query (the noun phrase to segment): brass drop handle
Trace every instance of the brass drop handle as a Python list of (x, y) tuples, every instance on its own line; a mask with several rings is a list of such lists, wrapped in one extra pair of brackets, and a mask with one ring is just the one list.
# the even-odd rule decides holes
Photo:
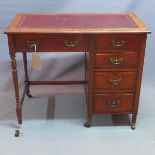
[(39, 44), (39, 40), (33, 40), (31, 41), (27, 41), (27, 45), (31, 48), (37, 47)]
[(122, 58), (110, 58), (110, 62), (115, 65), (118, 65), (123, 63), (124, 61), (124, 59)]
[(109, 83), (113, 85), (119, 85), (121, 83), (122, 79), (120, 78), (118, 79), (109, 79)]
[(108, 100), (107, 103), (108, 106), (114, 107), (119, 105), (120, 104), (120, 100), (115, 101), (113, 100)]
[(125, 45), (125, 41), (123, 40), (112, 40), (112, 45), (115, 47), (121, 47)]
[(78, 43), (78, 41), (66, 40), (65, 43), (65, 45), (69, 47), (73, 47), (77, 45)]

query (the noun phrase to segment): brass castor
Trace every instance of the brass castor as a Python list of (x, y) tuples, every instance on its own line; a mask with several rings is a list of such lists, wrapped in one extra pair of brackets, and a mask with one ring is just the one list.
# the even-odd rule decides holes
[(91, 123), (85, 122), (84, 125), (84, 127), (88, 127), (87, 128), (91, 127)]
[(19, 137), (20, 131), (19, 130), (15, 130), (15, 137)]
[(91, 127), (92, 123), (91, 125), (92, 119), (88, 119), (87, 122), (84, 123), (84, 127), (88, 127), (87, 128)]
[(31, 94), (27, 94), (27, 97), (32, 98), (32, 95)]
[(135, 124), (132, 124), (131, 127), (132, 130), (135, 130)]

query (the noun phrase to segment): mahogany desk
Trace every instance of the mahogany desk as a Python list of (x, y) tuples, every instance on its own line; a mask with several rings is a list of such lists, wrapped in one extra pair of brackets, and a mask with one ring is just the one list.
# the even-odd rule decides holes
[[(87, 121), (84, 126), (90, 128), (93, 114), (103, 113), (118, 114), (132, 114), (132, 119), (131, 128), (135, 130), (136, 117), (138, 112), (138, 108), (142, 74), (144, 60), (145, 46), (147, 34), (150, 32), (140, 20), (133, 14), (58, 14), (53, 13), (49, 14), (17, 14), (5, 32), (8, 37), (9, 52), (11, 59), (12, 72), (15, 92), (16, 100), (16, 108), (18, 123), (22, 125), (22, 107), (25, 95), (32, 97), (30, 94), (30, 85), (45, 84), (86, 84), (88, 115)], [(28, 76), (27, 65), (27, 61), (26, 52), (34, 52), (34, 46), (37, 46), (37, 52), (88, 52), (88, 66), (87, 81), (30, 81)], [(25, 88), (21, 99), (19, 95), (18, 80), (16, 62), (16, 53), (22, 53), (24, 62), (25, 74)]]

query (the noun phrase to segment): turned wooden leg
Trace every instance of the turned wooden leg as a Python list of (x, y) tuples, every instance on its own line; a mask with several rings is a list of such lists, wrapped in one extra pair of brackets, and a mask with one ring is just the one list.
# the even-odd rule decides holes
[(84, 127), (88, 127), (86, 128), (91, 127), (92, 123), (92, 117), (88, 117), (86, 122), (84, 123)]
[[(16, 105), (16, 112), (19, 126), (20, 125), (22, 124), (22, 104), (20, 102), (19, 90), (18, 83), (17, 67), (15, 56), (16, 55), (11, 55), (11, 62), (12, 72), (14, 87), (15, 91)], [(20, 136), (17, 134), (15, 134), (15, 136)]]
[(133, 131), (135, 128), (137, 115), (132, 115), (132, 119), (131, 128)]
[(30, 91), (29, 79), (28, 75), (27, 62), (27, 57), (26, 53), (23, 53), (23, 58), (24, 66), (25, 78), (25, 82), (26, 88), (27, 86), (26, 93), (27, 97), (32, 98), (32, 94), (31, 96)]

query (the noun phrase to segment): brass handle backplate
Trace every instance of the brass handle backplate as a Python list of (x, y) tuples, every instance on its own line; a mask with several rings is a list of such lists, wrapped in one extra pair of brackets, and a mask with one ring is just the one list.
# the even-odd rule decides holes
[(125, 45), (125, 41), (123, 40), (112, 40), (112, 45), (115, 47), (121, 47)]
[(115, 65), (118, 65), (123, 63), (124, 61), (124, 59), (122, 58), (110, 58), (110, 62)]
[(67, 40), (65, 41), (65, 45), (69, 47), (73, 47), (77, 45), (79, 43), (77, 41)]
[(115, 101), (113, 100), (108, 100), (107, 102), (107, 106), (108, 105), (112, 107), (118, 106), (120, 104), (120, 100)]
[(39, 40), (33, 40), (31, 41), (27, 41), (27, 45), (31, 48), (33, 48), (38, 45), (39, 45)]
[(109, 79), (109, 83), (113, 85), (119, 85), (121, 83), (122, 79), (120, 78), (118, 79)]

